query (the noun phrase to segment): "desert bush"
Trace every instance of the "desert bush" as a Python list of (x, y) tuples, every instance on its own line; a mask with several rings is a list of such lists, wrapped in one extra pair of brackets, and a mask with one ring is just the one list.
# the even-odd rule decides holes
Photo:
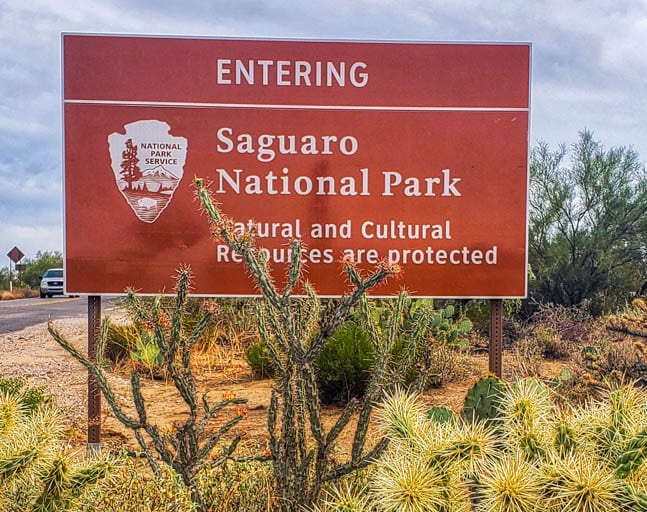
[(277, 509), (271, 467), (268, 463), (250, 461), (240, 462), (233, 461), (223, 466), (203, 471), (199, 477), (206, 501), (210, 512), (271, 512)]
[(590, 313), (587, 302), (576, 306), (567, 307), (562, 305), (548, 304), (542, 304), (538, 306), (538, 310), (534, 313), (530, 319), (530, 323), (531, 327), (541, 326), (541, 328), (547, 329), (550, 334), (558, 337), (563, 340), (582, 344), (586, 344), (595, 338), (599, 336), (599, 327)]
[[(234, 347), (237, 351), (241, 351), (248, 345), (259, 339), (254, 319), (256, 312), (257, 299), (211, 298), (204, 298), (188, 297), (186, 303), (182, 321), (184, 330), (191, 332), (202, 319), (204, 310), (210, 311), (211, 315), (208, 323), (203, 329), (200, 337), (195, 344), (195, 349), (201, 351), (207, 351), (217, 346)], [(122, 301), (119, 306), (126, 311), (129, 321), (124, 332), (119, 332), (118, 328), (115, 334), (117, 342), (121, 341), (120, 336), (133, 336), (133, 328), (139, 333), (145, 331), (146, 327), (138, 314), (127, 301)], [(174, 305), (172, 297), (160, 297), (160, 310), (167, 312), (172, 311)], [(151, 312), (155, 299), (151, 297), (140, 297), (139, 307), (144, 308)], [(133, 340), (125, 344), (130, 350), (134, 345)]]
[(432, 387), (442, 387), (450, 383), (458, 382), (467, 378), (473, 374), (476, 370), (474, 362), (469, 356), (468, 352), (460, 348), (448, 346), (444, 344), (431, 341), (430, 354), (430, 363), (426, 370), (428, 374), (427, 386)]
[(275, 377), (275, 369), (273, 365), (267, 344), (263, 341), (258, 341), (246, 349), (245, 353), (245, 357), (254, 378), (263, 379)]
[(505, 374), (517, 378), (532, 377), (541, 375), (541, 369), (543, 361), (543, 351), (536, 338), (530, 337), (521, 339), (514, 344), (511, 354), (510, 360), (510, 364), (505, 366)]
[(573, 346), (578, 344), (577, 340), (565, 340), (560, 333), (555, 331), (553, 327), (542, 324), (535, 326), (533, 334), (542, 356), (546, 359), (551, 360), (562, 360), (570, 358)]
[[(93, 512), (97, 510), (104, 512), (196, 512), (196, 507), (191, 498), (191, 493), (177, 473), (168, 467), (162, 466), (159, 471), (153, 472), (142, 461), (129, 457), (123, 452), (118, 459), (118, 466), (110, 478), (104, 481), (90, 492), (86, 493), (76, 506), (73, 512)], [(270, 469), (267, 463), (230, 461), (226, 465), (210, 468), (204, 468), (197, 476), (198, 484), (202, 490), (205, 511), (214, 512), (270, 512), (275, 509)]]
[(379, 429), (392, 440), (388, 449), (379, 459), (369, 477), (368, 490), (362, 493), (343, 490), (345, 503), (355, 503), (357, 508), (342, 508), (340, 500), (329, 499), (320, 505), (319, 511), (360, 510), (364, 512), (429, 511), (521, 512), (539, 510), (550, 512), (574, 512), (643, 511), (647, 502), (647, 394), (638, 388), (626, 385), (608, 389), (600, 399), (579, 407), (561, 408), (557, 406), (549, 388), (539, 380), (528, 378), (501, 387), (499, 394), (498, 421), (493, 424), (456, 417), (451, 421), (436, 422), (433, 415), (427, 415), (423, 404), (415, 395), (399, 392), (388, 397), (378, 411)]
[[(258, 344), (258, 332), (253, 324), (255, 312), (255, 299), (219, 299), (187, 298), (186, 309), (182, 320), (184, 331), (192, 332), (200, 321), (205, 310), (210, 311), (211, 315), (208, 324), (204, 326), (200, 337), (193, 346), (192, 350), (200, 359), (201, 366), (210, 366), (214, 360), (219, 361), (230, 359), (232, 353), (243, 354), (248, 349), (252, 351), (252, 357), (260, 356), (261, 346), (250, 348)], [(126, 319), (119, 321), (109, 321), (105, 355), (106, 359), (114, 364), (137, 368), (143, 375), (156, 379), (167, 379), (160, 356), (155, 344), (151, 339), (150, 325), (143, 321), (125, 300), (118, 305), (126, 312)], [(165, 317), (169, 318), (173, 307), (172, 297), (160, 297), (160, 309)], [(140, 297), (139, 305), (151, 315), (155, 299), (151, 297)], [(255, 360), (254, 364), (262, 365), (262, 360)], [(252, 368), (253, 373), (258, 377), (257, 370)], [(268, 368), (260, 372), (272, 371)]]
[(319, 395), (323, 404), (347, 404), (351, 399), (362, 397), (365, 393), (371, 377), (371, 370), (375, 356), (375, 349), (364, 329), (354, 321), (350, 321), (342, 326), (325, 344), (316, 360), (317, 374), (317, 382), (319, 389)]
[(87, 493), (77, 505), (74, 512), (93, 512), (99, 510), (103, 512), (196, 512), (195, 505), (191, 502), (190, 492), (176, 473), (167, 467), (161, 467), (159, 471), (152, 473), (149, 468), (143, 466), (132, 459), (123, 455), (118, 459), (119, 466), (109, 480), (102, 482), (91, 492)]
[(30, 288), (19, 287), (17, 288), (14, 287), (12, 293), (6, 290), (0, 291), (0, 300), (10, 300), (26, 298), (34, 298), (39, 296), (38, 290), (34, 290)]
[(215, 298), (213, 299), (201, 299), (199, 303), (201, 308), (210, 308), (214, 313), (212, 323), (206, 330), (202, 339), (197, 343), (196, 348), (205, 351), (213, 349), (214, 345), (223, 346), (242, 352), (245, 348), (259, 340), (259, 336), (256, 321), (256, 311), (259, 299), (253, 298)]
[(647, 362), (645, 358), (645, 346), (642, 342), (625, 339), (614, 340), (607, 338), (598, 341), (581, 349), (576, 360), (578, 373), (586, 375), (583, 379), (595, 384), (605, 381), (619, 383), (632, 381), (637, 385), (643, 386), (647, 385)]
[(107, 327), (106, 344), (104, 354), (106, 360), (116, 364), (130, 360), (130, 354), (136, 345), (136, 341), (140, 334), (141, 330), (131, 321), (126, 321), (114, 322), (109, 318), (106, 319)]

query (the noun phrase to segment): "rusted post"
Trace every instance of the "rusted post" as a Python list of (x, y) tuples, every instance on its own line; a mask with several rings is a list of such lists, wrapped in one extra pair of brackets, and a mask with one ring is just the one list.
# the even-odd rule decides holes
[[(89, 455), (96, 453), (100, 450), (101, 440), (101, 396), (100, 389), (93, 375), (88, 370), (88, 416), (87, 439), (87, 450)], [(88, 296), (88, 360), (95, 361), (98, 342), (100, 334), (101, 314), (101, 296)]]
[(503, 303), (502, 299), (489, 299), (490, 307), (490, 322), (489, 345), (489, 371), (501, 379), (502, 376), (502, 364), (503, 342)]

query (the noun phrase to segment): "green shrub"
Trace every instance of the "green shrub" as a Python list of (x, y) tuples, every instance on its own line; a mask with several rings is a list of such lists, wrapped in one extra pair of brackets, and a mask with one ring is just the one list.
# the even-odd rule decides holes
[[(358, 398), (364, 395), (370, 376), (370, 372), (374, 359), (374, 348), (363, 328), (354, 321), (350, 321), (337, 331), (326, 343), (316, 361), (317, 372), (317, 383), (321, 401), (325, 404), (344, 404), (353, 398)], [(267, 345), (263, 340), (250, 346), (246, 352), (246, 359), (255, 378), (269, 378), (275, 376), (275, 369)]]
[(254, 378), (262, 379), (271, 378), (274, 376), (275, 372), (267, 346), (264, 341), (259, 341), (248, 348), (245, 354), (246, 360), (250, 367)]
[(317, 359), (316, 364), (318, 370), (317, 379), (321, 401), (325, 404), (337, 403), (342, 404), (347, 403), (350, 399), (363, 396), (370, 378), (370, 373), (374, 358), (374, 348), (365, 331), (356, 322), (352, 321), (342, 326), (326, 343)]

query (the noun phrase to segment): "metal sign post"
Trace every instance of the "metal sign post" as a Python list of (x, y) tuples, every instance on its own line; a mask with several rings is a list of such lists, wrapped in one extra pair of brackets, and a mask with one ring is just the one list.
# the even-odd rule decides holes
[(13, 290), (12, 281), (11, 266), (11, 262), (18, 263), (24, 256), (24, 254), (18, 247), (14, 246), (7, 254), (10, 260), (9, 267), (9, 291), (12, 292)]
[[(101, 394), (100, 389), (96, 380), (88, 369), (88, 417), (87, 440), (87, 452), (91, 455), (100, 451), (101, 437)], [(93, 361), (96, 359), (97, 347), (100, 334), (101, 314), (101, 296), (88, 296), (88, 360)]]
[(502, 299), (490, 299), (490, 322), (489, 345), (489, 371), (501, 379), (502, 376), (502, 363), (503, 341), (503, 303)]

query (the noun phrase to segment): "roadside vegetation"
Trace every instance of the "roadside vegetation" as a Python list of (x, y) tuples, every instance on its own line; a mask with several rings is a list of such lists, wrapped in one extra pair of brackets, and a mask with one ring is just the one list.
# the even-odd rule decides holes
[[(529, 298), (523, 301), (506, 301), (504, 371), (503, 380), (487, 375), (487, 303), (483, 301), (415, 300), (403, 293), (391, 300), (370, 300), (366, 293), (399, 276), (402, 268), (385, 263), (363, 273), (349, 261), (342, 264), (350, 286), (340, 299), (320, 299), (304, 279), (300, 258), (293, 258), (284, 286), (278, 287), (252, 233), (236, 234), (200, 179), (195, 182), (197, 194), (214, 236), (241, 255), (262, 296), (256, 299), (190, 299), (191, 270), (179, 269), (175, 297), (140, 297), (131, 292), (122, 304), (123, 320), (104, 320), (97, 359), (88, 360), (50, 323), (52, 337), (95, 376), (112, 411), (139, 448), (130, 451), (122, 444), (107, 447), (105, 458), (66, 461), (68, 489), (55, 497), (69, 510), (215, 512), (468, 511), (647, 511), (647, 174), (636, 153), (626, 148), (606, 149), (586, 130), (574, 146), (552, 149), (542, 143), (532, 151), (530, 170)], [(30, 429), (27, 411), (54, 408), (44, 389), (29, 390), (24, 381), (0, 380), (0, 504), (13, 497), (2, 456), (13, 460), (29, 448), (1, 438), (3, 430)], [(266, 379), (272, 386), (262, 439), (242, 439), (248, 415), (244, 393), (216, 397), (203, 387), (202, 372), (222, 371), (233, 360), (246, 361), (249, 384)], [(173, 419), (153, 421), (144, 388), (159, 382), (177, 391)], [(128, 396), (117, 395), (110, 384), (110, 373), (130, 380)], [(61, 266), (46, 253), (36, 258), (47, 266)], [(299, 255), (300, 241), (294, 241), (292, 254)], [(34, 490), (33, 503), (45, 492)], [(66, 452), (48, 447), (46, 454)]]
[(50, 251), (41, 252), (39, 250), (34, 258), (26, 258), (20, 262), (26, 265), (25, 271), (21, 273), (16, 273), (12, 268), (12, 292), (9, 291), (9, 267), (0, 268), (0, 300), (7, 300), (38, 297), (39, 293), (40, 278), (48, 268), (59, 268), (63, 267), (63, 258), (61, 253), (57, 251), (49, 252)]

